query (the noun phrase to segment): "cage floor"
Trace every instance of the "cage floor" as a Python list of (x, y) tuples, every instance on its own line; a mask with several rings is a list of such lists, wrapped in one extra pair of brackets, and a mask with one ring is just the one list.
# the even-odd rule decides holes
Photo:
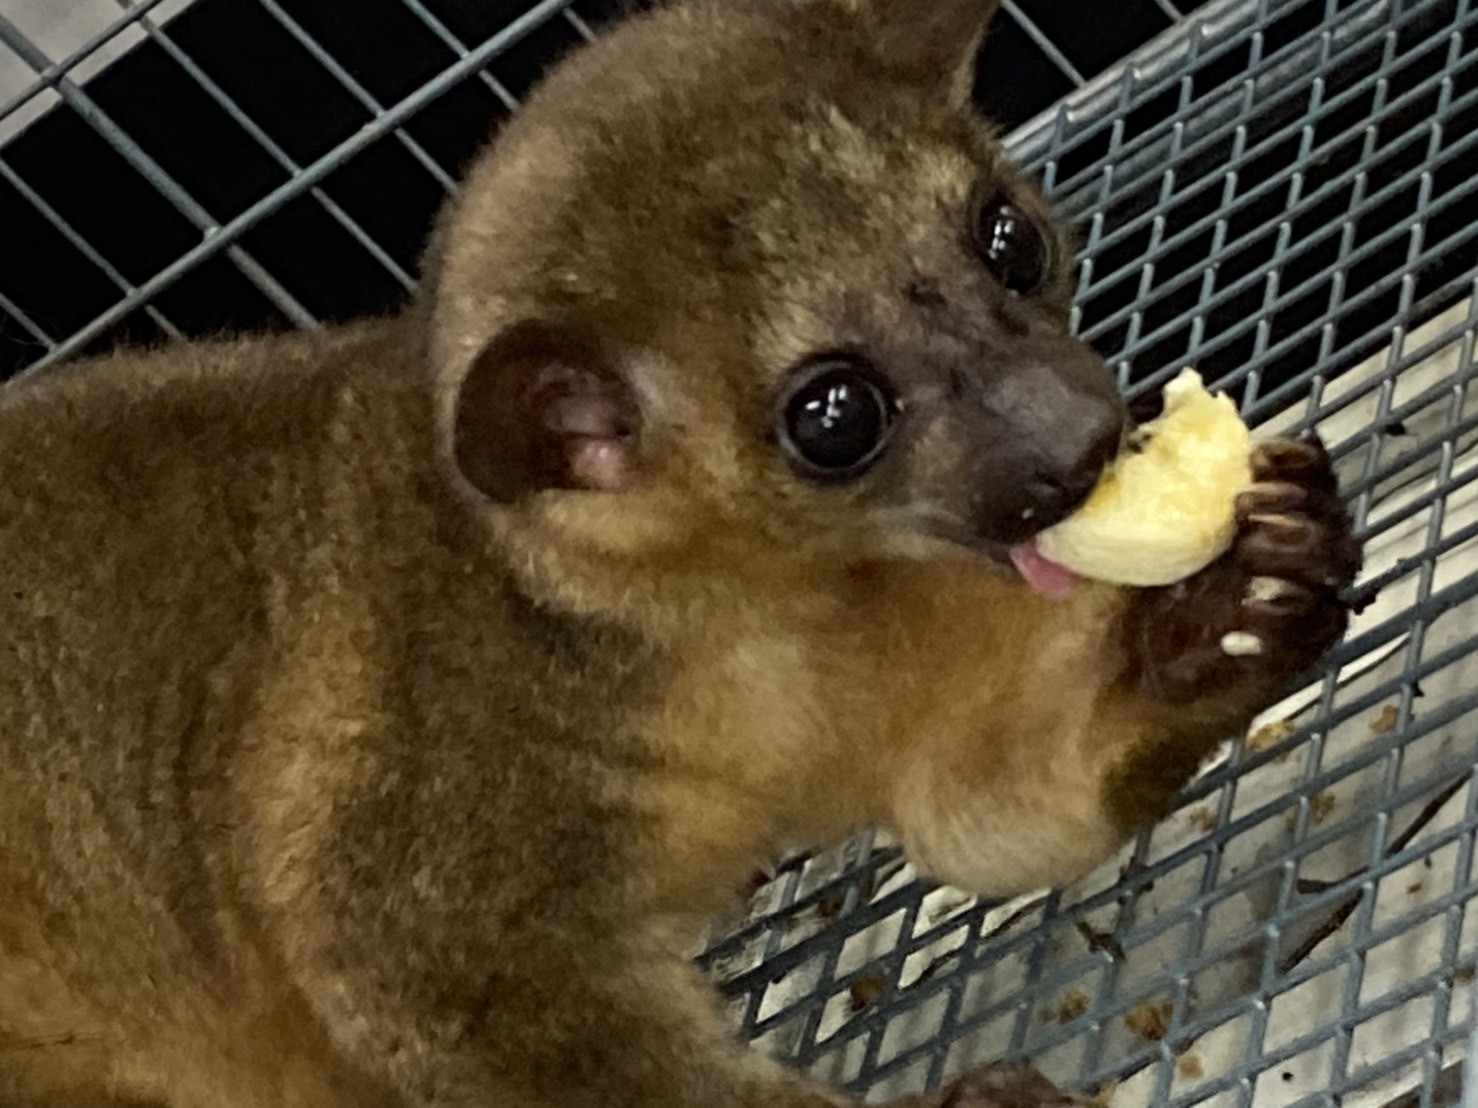
[[(1010, 144), (1082, 232), (1078, 327), (1116, 367), (1129, 394), (1147, 400), (1183, 364), (1232, 392), (1262, 434), (1317, 426), (1331, 447), (1369, 547), (1355, 629), (1317, 676), (1208, 764), (1173, 816), (1079, 886), (996, 905), (918, 883), (897, 850), (875, 835), (784, 864), (701, 956), (727, 994), (736, 1026), (761, 1047), (877, 1100), (1004, 1055), (1027, 1055), (1063, 1083), (1100, 1090), (1105, 1104), (1427, 1106), (1457, 1101), (1478, 947), (1473, 847), (1478, 801), (1471, 784), (1478, 737), (1478, 407), (1472, 398), (1478, 306), (1478, 14), (1470, 0), (1215, 0), (1199, 8), (1156, 3), (1180, 18), (1157, 38), (1011, 133)], [(67, 8), (0, 1), (0, 70), (0, 245), (0, 375), (114, 341), (255, 325), (303, 325), (382, 306), (406, 294), (422, 226), (491, 113), (511, 111), (531, 71), (507, 52), (542, 35), (560, 49), (591, 31), (580, 11), (559, 0), (502, 7), (403, 0), (397, 40), (420, 69), (370, 78), (326, 49), (325, 7), (269, 0), (237, 5), (280, 39), (281, 65), (325, 83), (286, 119), (270, 118), (218, 46), (169, 0), (79, 0)], [(95, 74), (135, 42), (169, 80), (171, 108), (255, 157), (250, 173), (207, 157)], [(43, 179), (42, 169), (73, 142), (110, 169)], [(370, 200), (387, 194), (422, 214), (392, 226)], [(110, 204), (127, 202), (149, 232), (143, 253)], [(62, 297), (47, 299), (34, 259), (56, 265)]]

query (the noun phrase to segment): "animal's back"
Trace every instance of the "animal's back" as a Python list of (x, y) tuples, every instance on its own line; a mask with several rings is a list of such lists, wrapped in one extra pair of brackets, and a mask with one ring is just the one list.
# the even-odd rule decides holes
[[(366, 344), (377, 343), (395, 357), (391, 333), (381, 324), (353, 329), (328, 341), (308, 335), (203, 344), (156, 353), (129, 353), (70, 367), (0, 388), (0, 637), (6, 661), (0, 673), (0, 764), (54, 775), (68, 762), (146, 724), (155, 734), (186, 722), (159, 717), (164, 700), (188, 701), (185, 672), (206, 674), (211, 659), (240, 649), (252, 638), (262, 611), (261, 542), (281, 542), (293, 532), (264, 525), (264, 515), (293, 500), (302, 520), (301, 537), (310, 542), (327, 427), (354, 381), (349, 369)], [(123, 787), (138, 771), (121, 748), (114, 776), (93, 786)]]
[[(223, 762), (235, 737), (229, 727), (268, 670), (269, 610), (281, 584), (265, 577), (263, 566), (302, 563), (263, 556), (263, 544), (319, 543), (333, 511), (319, 479), (333, 444), (328, 430), (357, 387), (351, 367), (401, 371), (398, 325), (375, 323), (325, 338), (297, 336), (211, 343), (156, 354), (131, 352), (0, 387), (0, 854), (0, 1047), (24, 1045), (34, 1070), (64, 1071), (86, 1081), (88, 1054), (119, 1056), (92, 1004), (151, 1015), (168, 1000), (147, 994), (161, 971), (226, 957), (217, 949), (222, 903), (231, 896), (200, 825), (226, 783), (204, 771)], [(54, 1084), (43, 1072), (28, 1090), (0, 1086), (0, 1103)], [(150, 934), (151, 945), (114, 943), (114, 934)], [(282, 526), (283, 509), (294, 511), (299, 526)], [(127, 995), (110, 995), (126, 980)]]

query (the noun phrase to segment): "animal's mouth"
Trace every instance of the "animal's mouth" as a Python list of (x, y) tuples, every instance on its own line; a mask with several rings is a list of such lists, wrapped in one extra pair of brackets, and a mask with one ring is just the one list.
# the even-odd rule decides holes
[(934, 538), (965, 549), (978, 556), (985, 556), (1008, 571), (1013, 572), (1034, 592), (1053, 599), (1062, 599), (1070, 593), (1078, 577), (1073, 571), (1043, 555), (1037, 545), (1035, 533), (1023, 538), (1014, 537), (1001, 539), (970, 533), (957, 525), (930, 529)]
[(1041, 554), (1033, 539), (1009, 547), (1007, 553), (1010, 563), (1033, 590), (1043, 595), (1056, 599), (1066, 597), (1071, 591), (1077, 576), (1070, 570), (1052, 561)]
[(1033, 591), (1053, 599), (1062, 599), (1070, 593), (1078, 577), (1072, 571), (1045, 557), (1037, 548), (1035, 538), (1010, 544), (991, 542), (977, 545), (976, 549), (981, 550), (1001, 566), (1012, 568)]

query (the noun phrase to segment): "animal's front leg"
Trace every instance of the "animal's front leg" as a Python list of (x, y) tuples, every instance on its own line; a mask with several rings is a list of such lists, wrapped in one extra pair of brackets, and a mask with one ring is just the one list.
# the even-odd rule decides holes
[(946, 1083), (938, 1089), (888, 1102), (887, 1108), (1083, 1108), (1095, 1102), (1060, 1089), (1028, 1063), (1015, 1061), (994, 1063), (966, 1073)]
[[(604, 952), (616, 960), (601, 976), (562, 983), (537, 982), (500, 1014), (493, 999), (478, 1018), (448, 1026), (445, 1012), (432, 1010), (388, 1012), (370, 1005), (358, 1011), (360, 1028), (381, 1035), (381, 1048), (355, 1051), (369, 1069), (387, 1076), (408, 1104), (420, 1108), (641, 1108), (688, 1106), (708, 1108), (861, 1108), (861, 1101), (830, 1091), (734, 1040), (717, 1017), (715, 1004), (689, 965), (665, 959), (622, 962), (619, 947)], [(936, 1090), (890, 1102), (890, 1108), (1066, 1108), (1087, 1103), (1060, 1091), (1030, 1067), (1017, 1063), (971, 1071)]]
[(1182, 583), (1136, 593), (1126, 610), (1122, 625), (1126, 666), (1110, 696), (1126, 699), (1143, 718), (1145, 736), (1112, 779), (1111, 803), (1120, 822), (1136, 826), (1158, 817), (1210, 748), (1278, 699), (1292, 680), (1309, 669), (1345, 632), (1349, 614), (1338, 594), (1353, 582), (1362, 558), (1325, 449), (1315, 436), (1299, 439), (1276, 439), (1255, 447), (1252, 459), (1253, 483), (1237, 500), (1238, 534), (1232, 548), (1209, 567)]

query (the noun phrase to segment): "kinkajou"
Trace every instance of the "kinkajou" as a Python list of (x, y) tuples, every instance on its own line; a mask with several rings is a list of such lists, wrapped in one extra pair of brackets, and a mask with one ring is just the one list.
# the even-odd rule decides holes
[[(819, 1108), (853, 1103), (734, 1043), (678, 943), (786, 843), (829, 843), (864, 825), (889, 828), (926, 873), (996, 895), (1078, 878), (1154, 819), (1216, 741), (1242, 727), (1344, 631), (1338, 594), (1361, 560), (1321, 446), (1278, 439), (1253, 448), (1230, 550), (1183, 582), (1145, 589), (1072, 579), (1033, 546), (1034, 535), (1071, 515), (1127, 440), (1126, 413), (1109, 370), (1066, 326), (1070, 256), (1037, 189), (1008, 163), (966, 94), (990, 0), (680, 0), (629, 20), (558, 65), (472, 169), (432, 236), (421, 297), (402, 314), (307, 335), (182, 344), (59, 367), (0, 389), (0, 1044), (0, 1104), (193, 1108)], [(1026, 1108), (1071, 1102), (1025, 1069), (996, 1067), (903, 1102), (918, 1108)], [(1222, 650), (1231, 632), (1257, 639), (1253, 653)]]

